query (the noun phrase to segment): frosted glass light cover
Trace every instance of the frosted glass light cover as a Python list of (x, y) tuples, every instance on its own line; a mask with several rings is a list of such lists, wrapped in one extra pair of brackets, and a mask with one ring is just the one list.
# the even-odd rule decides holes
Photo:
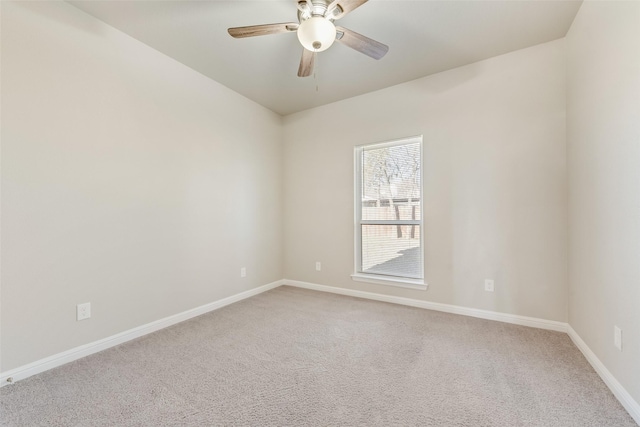
[(322, 17), (316, 16), (303, 21), (299, 26), (297, 33), (298, 39), (305, 49), (315, 52), (320, 52), (329, 48), (335, 40), (336, 36), (336, 29), (333, 23)]

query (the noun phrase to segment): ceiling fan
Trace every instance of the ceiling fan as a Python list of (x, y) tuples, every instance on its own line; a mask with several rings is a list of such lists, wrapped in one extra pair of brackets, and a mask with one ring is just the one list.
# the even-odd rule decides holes
[(311, 75), (313, 71), (316, 53), (321, 52), (329, 48), (335, 40), (368, 56), (377, 60), (382, 58), (388, 51), (388, 46), (340, 26), (335, 26), (333, 23), (369, 0), (299, 0), (297, 4), (298, 22), (268, 24), (229, 28), (228, 33), (235, 38), (241, 38), (291, 32), (296, 32), (299, 40), (303, 47), (303, 51), (298, 71), (298, 77), (306, 77)]

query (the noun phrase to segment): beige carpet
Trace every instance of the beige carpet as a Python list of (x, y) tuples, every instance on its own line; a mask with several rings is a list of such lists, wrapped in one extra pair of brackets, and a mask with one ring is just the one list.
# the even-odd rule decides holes
[(281, 287), (255, 297), (0, 389), (0, 425), (7, 426), (366, 426), (636, 426), (566, 334), (395, 305), (287, 287)]

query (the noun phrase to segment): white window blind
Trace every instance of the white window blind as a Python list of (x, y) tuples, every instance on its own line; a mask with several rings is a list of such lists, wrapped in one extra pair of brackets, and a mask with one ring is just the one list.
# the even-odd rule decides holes
[(423, 280), (422, 171), (422, 137), (414, 137), (406, 139), (356, 147), (355, 154), (356, 181), (355, 185), (356, 239), (356, 274), (391, 280), (398, 279), (418, 281)]

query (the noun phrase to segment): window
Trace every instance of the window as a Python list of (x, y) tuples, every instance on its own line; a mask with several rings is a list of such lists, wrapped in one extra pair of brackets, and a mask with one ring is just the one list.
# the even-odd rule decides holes
[(422, 136), (382, 143), (355, 147), (355, 272), (352, 277), (356, 280), (396, 285), (413, 288), (426, 289), (423, 279), (423, 274), (422, 169)]

